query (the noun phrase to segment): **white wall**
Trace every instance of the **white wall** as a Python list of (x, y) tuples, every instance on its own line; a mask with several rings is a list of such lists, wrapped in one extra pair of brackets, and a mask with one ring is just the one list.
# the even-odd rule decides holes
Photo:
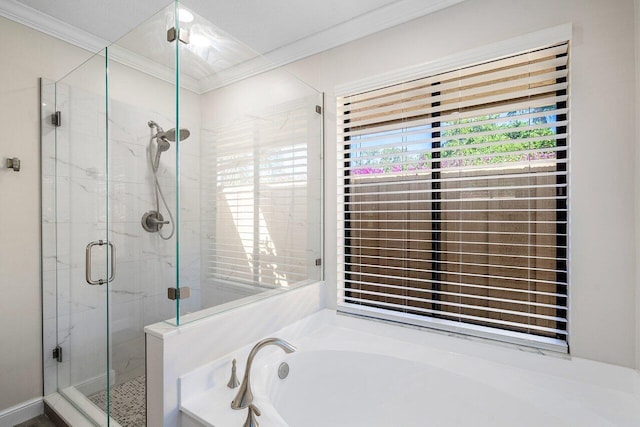
[[(335, 141), (336, 135), (334, 90), (336, 86), (421, 63), (569, 22), (573, 24), (570, 71), (571, 105), (571, 206), (570, 345), (572, 355), (631, 367), (640, 366), (636, 353), (636, 308), (634, 181), (635, 126), (634, 69), (634, 0), (618, 0), (614, 2), (579, 0), (468, 0), (458, 5), (311, 57), (288, 66), (295, 74), (326, 93), (325, 151), (327, 196), (326, 200), (325, 259), (335, 261), (336, 205)], [(327, 285), (336, 284), (335, 265), (326, 264)], [(335, 289), (329, 289), (331, 299), (335, 299)]]
[[(0, 204), (0, 289), (2, 293), (0, 300), (0, 340), (0, 411), (17, 404), (42, 395), (41, 339), (40, 239), (40, 224), (39, 97), (39, 76), (57, 80), (73, 67), (90, 57), (90, 53), (0, 17), (0, 28), (3, 38), (0, 48), (0, 126), (3, 131), (0, 140), (0, 193), (2, 197)], [(22, 170), (17, 174), (4, 168), (5, 157), (15, 157), (22, 159)]]

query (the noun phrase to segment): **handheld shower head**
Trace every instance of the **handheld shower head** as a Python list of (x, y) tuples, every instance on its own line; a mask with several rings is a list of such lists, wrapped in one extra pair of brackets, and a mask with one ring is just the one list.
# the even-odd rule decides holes
[(159, 135), (159, 134), (155, 136), (156, 142), (156, 151), (155, 156), (152, 167), (153, 165), (154, 170), (158, 170), (161, 153), (167, 151), (170, 147), (170, 143), (168, 139), (163, 135), (165, 134)]
[(159, 134), (156, 138), (157, 146), (157, 150), (158, 152), (162, 152), (167, 151), (170, 147), (170, 141), (167, 137), (162, 134), (162, 135)]
[[(149, 120), (147, 124), (150, 129), (152, 135), (149, 140), (149, 145), (147, 151), (148, 159), (152, 170), (156, 203), (156, 209), (151, 213), (155, 212), (156, 218), (155, 224), (150, 225), (146, 213), (143, 219), (143, 226), (145, 230), (158, 232), (159, 236), (164, 240), (168, 240), (173, 236), (176, 229), (175, 222), (170, 208), (167, 203), (158, 179), (158, 171), (161, 154), (166, 151), (171, 147), (171, 142), (176, 142), (176, 130), (172, 129), (166, 132), (154, 120)], [(170, 221), (163, 221), (160, 212), (160, 198), (166, 208)], [(178, 142), (188, 138), (191, 133), (186, 129), (181, 129), (177, 136)], [(171, 231), (168, 236), (160, 233), (161, 224), (171, 224)]]
[(148, 127), (156, 130), (156, 134), (151, 138), (156, 140), (156, 148), (154, 160), (152, 164), (154, 171), (158, 170), (161, 153), (168, 150), (170, 147), (170, 142), (175, 142), (177, 136), (179, 141), (182, 141), (186, 139), (190, 136), (190, 131), (187, 129), (180, 129), (179, 135), (176, 135), (176, 129), (174, 128), (165, 132), (162, 127), (152, 120), (148, 121)]

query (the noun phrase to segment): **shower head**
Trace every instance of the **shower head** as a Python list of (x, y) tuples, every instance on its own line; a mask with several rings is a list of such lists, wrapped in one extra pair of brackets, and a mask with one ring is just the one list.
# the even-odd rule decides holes
[[(177, 129), (173, 128), (165, 132), (162, 127), (158, 125), (154, 120), (148, 121), (148, 127), (156, 129), (156, 135), (153, 137), (158, 139), (158, 144), (161, 145), (160, 140), (162, 140), (165, 142), (176, 142), (176, 130)], [(186, 139), (190, 136), (190, 131), (185, 128), (180, 129), (179, 136), (179, 140), (182, 141)], [(161, 151), (166, 151), (168, 148), (161, 148)]]
[[(172, 142), (176, 142), (176, 130), (177, 129), (173, 128), (163, 133), (163, 136), (167, 139)], [(190, 132), (188, 129), (184, 128), (180, 130), (179, 135), (179, 139), (180, 141), (184, 141), (186, 139), (190, 136)]]
[[(155, 122), (151, 120), (147, 122), (149, 127), (156, 130), (156, 134), (151, 138), (156, 140), (156, 144), (155, 157), (152, 166), (155, 172), (158, 169), (161, 155), (161, 153), (166, 151), (171, 147), (170, 143), (176, 141), (176, 129), (174, 128), (165, 132), (162, 127)], [(178, 137), (179, 141), (182, 141), (186, 139), (190, 136), (190, 131), (187, 129), (180, 129)]]

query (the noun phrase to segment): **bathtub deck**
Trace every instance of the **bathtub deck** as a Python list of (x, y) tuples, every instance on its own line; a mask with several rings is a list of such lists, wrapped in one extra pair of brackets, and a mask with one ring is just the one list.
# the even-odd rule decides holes
[[(357, 427), (390, 427), (382, 412), (378, 419), (368, 420), (365, 414), (359, 418), (350, 412), (360, 404), (365, 409), (369, 401), (340, 405), (340, 398), (329, 407), (327, 402), (339, 394), (335, 387), (346, 374), (361, 368), (362, 382), (355, 378), (343, 387), (374, 387), (378, 378), (379, 392), (367, 394), (371, 405), (392, 405), (394, 396), (385, 395), (385, 389), (404, 391), (397, 384), (409, 387), (424, 398), (425, 404), (412, 409), (403, 408), (402, 417), (406, 425), (423, 425), (425, 410), (431, 425), (447, 425), (453, 414), (457, 426), (513, 426), (516, 419), (519, 426), (621, 426), (636, 427), (640, 425), (640, 374), (634, 370), (567, 356), (547, 355), (530, 349), (484, 342), (337, 314), (331, 310), (325, 310), (268, 335), (284, 338), (298, 347), (298, 352), (286, 356), (278, 349), (265, 348), (257, 358), (252, 371), (252, 382), (256, 405), (263, 411), (260, 423), (274, 427), (299, 427), (304, 416), (320, 406), (315, 418), (334, 413), (348, 424), (326, 424), (327, 420), (305, 421), (306, 427), (327, 425)], [(250, 346), (245, 346), (180, 378), (180, 406), (185, 425), (223, 426), (243, 424), (247, 411), (233, 411), (229, 405), (236, 392), (226, 387), (232, 359), (237, 358), (239, 375), (243, 373), (244, 365)], [(279, 363), (289, 357), (292, 365), (289, 386), (299, 388), (286, 390), (286, 380), (279, 384), (274, 373)], [(400, 371), (398, 382), (375, 373), (390, 371), (404, 363), (409, 367)], [(305, 367), (305, 381), (295, 382), (295, 360)], [(297, 396), (317, 396), (311, 401), (292, 402)], [(341, 364), (354, 369), (340, 373)], [(420, 388), (417, 379), (421, 374), (425, 385)], [(285, 402), (280, 399), (281, 395), (287, 395)], [(316, 387), (310, 390), (301, 390), (305, 387)]]

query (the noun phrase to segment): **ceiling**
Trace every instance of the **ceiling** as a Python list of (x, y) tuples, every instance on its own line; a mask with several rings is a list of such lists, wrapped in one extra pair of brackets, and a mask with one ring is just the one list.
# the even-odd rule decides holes
[[(267, 57), (273, 66), (281, 65), (331, 48), (453, 5), (464, 0), (221, 0), (181, 0), (181, 4), (253, 50)], [(122, 38), (129, 39), (140, 32), (146, 21), (173, 3), (169, 0), (0, 0), (0, 15), (7, 17), (94, 52)]]
[[(180, 2), (246, 43), (259, 52), (264, 53), (294, 42), (384, 6), (399, 2), (402, 0), (324, 0), (320, 1), (296, 0), (227, 0), (191, 1), (187, 0)], [(59, 0), (17, 0), (23, 4), (97, 36), (109, 42), (114, 42), (171, 2), (166, 0), (149, 0), (141, 1), (119, 0)]]

